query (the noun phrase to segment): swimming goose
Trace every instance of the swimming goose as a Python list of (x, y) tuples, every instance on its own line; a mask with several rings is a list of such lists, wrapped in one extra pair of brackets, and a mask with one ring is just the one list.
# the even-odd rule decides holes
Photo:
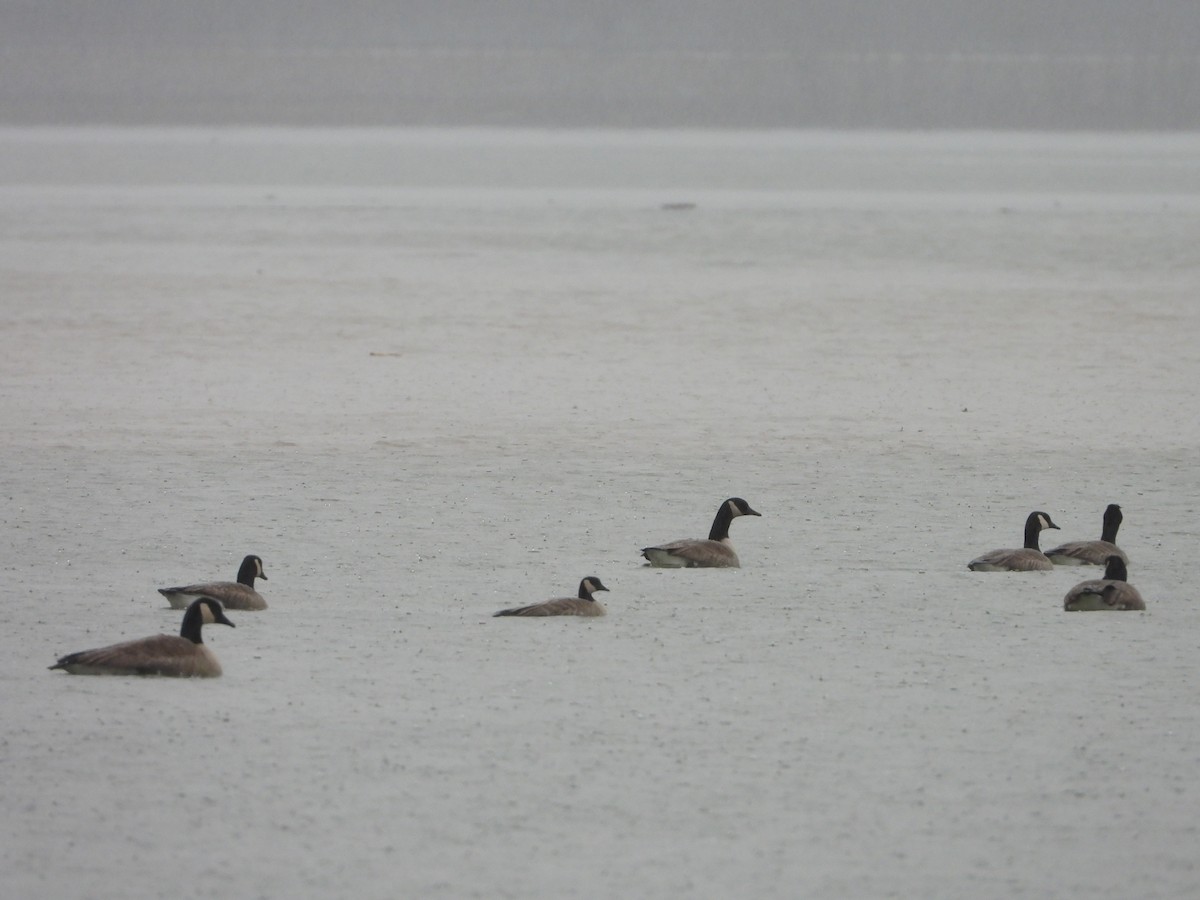
[(234, 627), (234, 623), (227, 619), (220, 604), (209, 598), (201, 598), (188, 606), (178, 636), (162, 634), (62, 656), (51, 669), (62, 669), (71, 674), (90, 675), (156, 675), (174, 677), (219, 677), (223, 672), (215, 655), (202, 643), (201, 632), (203, 624), (218, 623)]
[(732, 520), (743, 515), (760, 516), (761, 514), (753, 510), (743, 498), (733, 497), (723, 502), (719, 508), (707, 539), (687, 539), (645, 548), (641, 552), (653, 567), (740, 567), (739, 561), (730, 541), (729, 530)]
[(971, 561), (967, 566), (973, 571), (993, 572), (998, 571), (1015, 571), (1048, 570), (1053, 569), (1053, 563), (1039, 550), (1039, 534), (1042, 529), (1058, 529), (1046, 512), (1034, 511), (1026, 519), (1024, 548), (994, 550)]
[(261, 559), (255, 555), (249, 555), (244, 558), (239, 569), (236, 583), (228, 582), (205, 583), (173, 588), (159, 589), (159, 593), (167, 598), (172, 608), (185, 609), (195, 600), (201, 597), (207, 597), (217, 600), (227, 609), (254, 611), (267, 608), (266, 600), (254, 589), (255, 578), (267, 580)]
[(1082, 582), (1071, 589), (1064, 598), (1064, 611), (1074, 611), (1145, 610), (1145, 604), (1138, 590), (1127, 582), (1127, 571), (1125, 561), (1115, 554), (1108, 557), (1103, 579), (1095, 579)]
[(540, 603), (502, 610), (494, 613), (494, 617), (507, 616), (542, 617), (549, 616), (569, 616), (598, 617), (606, 614), (605, 607), (593, 598), (594, 591), (609, 591), (596, 576), (590, 576), (581, 580), (577, 597), (568, 597), (551, 599)]
[(1109, 556), (1115, 555), (1120, 557), (1124, 563), (1128, 566), (1128, 557), (1115, 543), (1117, 532), (1123, 518), (1119, 504), (1109, 504), (1106, 509), (1103, 518), (1102, 536), (1100, 540), (1069, 542), (1046, 552), (1046, 556), (1056, 565), (1105, 565)]

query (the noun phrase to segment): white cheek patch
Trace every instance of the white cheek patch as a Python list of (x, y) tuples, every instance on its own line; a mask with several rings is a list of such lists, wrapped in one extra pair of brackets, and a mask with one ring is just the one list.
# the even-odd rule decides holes
[(738, 517), (743, 514), (732, 501), (727, 501), (727, 506), (730, 512), (732, 517)]
[(261, 559), (257, 560), (256, 559), (257, 577), (262, 578), (264, 577), (263, 573), (263, 569)]
[(1038, 519), (1040, 528), (1045, 529), (1050, 527), (1050, 523), (1045, 516), (1039, 515)]

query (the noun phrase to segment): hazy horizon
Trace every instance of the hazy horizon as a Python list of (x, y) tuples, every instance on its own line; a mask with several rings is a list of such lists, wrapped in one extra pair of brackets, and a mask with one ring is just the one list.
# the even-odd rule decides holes
[(246, 7), (228, 0), (177, 8), (140, 0), (58, 4), (0, 1), (0, 124), (500, 125), (504, 126), (970, 128), (1193, 130), (1200, 119), (1200, 6), (1187, 0), (1163, 0), (1134, 6), (1122, 0), (1026, 0), (974, 10), (946, 0), (874, 0), (842, 5), (757, 0), (734, 7), (711, 0), (571, 7), (538, 0), (427, 3), (351, 0), (334, 6), (269, 2)]

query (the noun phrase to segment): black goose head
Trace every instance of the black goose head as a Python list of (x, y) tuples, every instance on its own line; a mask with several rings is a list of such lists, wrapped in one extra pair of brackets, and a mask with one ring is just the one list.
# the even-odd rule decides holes
[(743, 515), (762, 516), (759, 512), (753, 510), (745, 500), (739, 497), (734, 497), (727, 500), (726, 504), (730, 509), (731, 517), (735, 517)]
[(247, 555), (243, 560), (239, 569), (237, 578), (238, 582), (253, 588), (255, 579), (260, 578), (264, 580), (268, 580), (264, 572), (261, 558), (255, 555)]
[(1060, 530), (1057, 525), (1053, 523), (1048, 513), (1041, 511), (1033, 511), (1027, 518), (1025, 529), (1025, 548), (1039, 549), (1038, 536), (1043, 529), (1051, 529)]
[(1126, 565), (1122, 559), (1116, 555), (1111, 555), (1107, 557), (1104, 575), (1104, 580), (1117, 581), (1127, 581), (1128, 574)]
[(606, 591), (610, 590), (604, 586), (598, 577), (594, 576), (588, 576), (581, 580), (578, 597), (581, 599), (592, 600), (592, 594), (597, 591)]
[(222, 624), (232, 627), (236, 627), (232, 621), (227, 618), (221, 605), (218, 601), (208, 597), (202, 597), (192, 602), (188, 607), (185, 613), (180, 631), (180, 635), (193, 643), (202, 644), (201, 632), (203, 624)]
[(745, 500), (739, 497), (731, 497), (722, 503), (718, 510), (709, 534), (709, 540), (720, 541), (727, 539), (729, 535), (729, 527), (734, 518), (746, 515), (757, 516), (762, 515), (751, 508)]

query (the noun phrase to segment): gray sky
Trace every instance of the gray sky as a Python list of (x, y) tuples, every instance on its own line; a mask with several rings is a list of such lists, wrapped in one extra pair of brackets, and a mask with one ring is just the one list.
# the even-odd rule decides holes
[(571, 0), (345, 0), (339, 2), (220, 0), (175, 5), (155, 0), (0, 0), (0, 123), (260, 124), (871, 127), (1196, 128), (1200, 120), (1200, 2), (1193, 0), (1014, 0), (984, 3), (965, 0), (741, 0), (644, 0), (602, 3)]

